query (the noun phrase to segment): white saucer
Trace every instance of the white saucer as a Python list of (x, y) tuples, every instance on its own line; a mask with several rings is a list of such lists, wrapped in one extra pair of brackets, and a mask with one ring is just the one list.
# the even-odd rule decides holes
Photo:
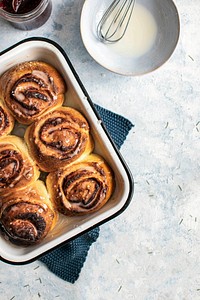
[(81, 15), (80, 26), (81, 34), (84, 45), (88, 52), (95, 61), (110, 71), (123, 75), (135, 76), (148, 73), (156, 69), (165, 63), (172, 54), (177, 44), (180, 30), (180, 26), (178, 12), (172, 0), (136, 0), (138, 4), (139, 4), (146, 8), (152, 15), (157, 25), (157, 33), (152, 47), (144, 55), (138, 56), (128, 56), (115, 52), (111, 46), (103, 43), (98, 40), (96, 31), (97, 25), (105, 10), (113, 0), (86, 0), (83, 6)]

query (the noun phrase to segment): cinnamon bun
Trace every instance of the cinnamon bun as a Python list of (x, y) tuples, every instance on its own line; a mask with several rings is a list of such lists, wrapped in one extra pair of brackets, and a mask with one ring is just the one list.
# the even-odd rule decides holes
[(91, 138), (89, 124), (83, 115), (75, 109), (68, 107), (62, 107), (44, 115), (38, 120), (30, 125), (25, 132), (25, 140), (28, 146), (31, 155), (42, 171), (49, 172), (53, 171), (70, 164), (75, 161), (82, 159), (92, 151), (94, 146), (92, 136)]
[(16, 191), (4, 197), (0, 197), (0, 222), (2, 231), (5, 237), (13, 243), (17, 245), (24, 246), (33, 245), (38, 243), (42, 241), (53, 228), (56, 224), (58, 215), (49, 199), (49, 197), (44, 184), (42, 181), (38, 180), (32, 185), (25, 189), (20, 192)]
[(26, 145), (22, 139), (16, 136), (8, 135), (0, 138), (0, 195), (4, 194), (11, 193), (15, 190), (19, 191), (37, 180), (40, 174), (39, 169), (29, 155), (28, 150)]
[(1, 98), (0, 101), (0, 137), (3, 136), (8, 135), (13, 129), (15, 121), (12, 115), (3, 102)]
[(101, 208), (108, 201), (112, 194), (114, 189), (114, 176), (110, 167), (102, 157), (96, 154), (91, 154), (79, 163), (74, 163), (68, 167), (56, 171), (48, 174), (46, 182), (47, 188), (52, 200), (60, 213), (67, 215), (81, 215), (95, 212)]
[(23, 124), (29, 124), (44, 113), (61, 106), (64, 100), (64, 94), (66, 87), (63, 79), (56, 69), (52, 66), (42, 61), (28, 61), (16, 65), (4, 73), (0, 78), (0, 87), (1, 95), (9, 109), (17, 121)]

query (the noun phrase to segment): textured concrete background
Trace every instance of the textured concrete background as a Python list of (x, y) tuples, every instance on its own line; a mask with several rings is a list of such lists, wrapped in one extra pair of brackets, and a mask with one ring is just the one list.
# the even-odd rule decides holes
[(78, 281), (73, 285), (65, 282), (51, 273), (38, 261), (25, 266), (11, 266), (0, 262), (0, 291), (2, 300), (34, 299), (101, 300), (120, 299), (155, 300), (200, 299), (200, 205), (200, 140), (200, 33), (200, 9), (199, 0), (175, 0), (181, 20), (181, 34), (177, 48), (168, 62), (154, 73), (140, 77), (125, 77), (111, 73), (96, 63), (86, 51), (81, 40), (79, 24), (83, 0), (55, 0), (51, 19), (41, 28), (28, 32), (18, 31), (0, 19), (0, 51), (25, 38), (33, 36), (42, 36), (50, 38), (59, 43), (65, 50), (93, 101), (128, 118), (135, 124), (135, 128), (131, 131), (121, 151), (133, 174), (135, 181), (135, 192), (132, 203), (122, 215), (102, 226), (99, 239), (92, 246)]

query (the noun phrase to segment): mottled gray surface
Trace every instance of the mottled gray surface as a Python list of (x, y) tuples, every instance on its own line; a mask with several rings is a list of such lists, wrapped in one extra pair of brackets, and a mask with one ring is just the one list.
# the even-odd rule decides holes
[(38, 261), (26, 266), (11, 266), (0, 262), (0, 299), (5, 300), (37, 299), (98, 300), (157, 300), (200, 299), (200, 211), (199, 207), (200, 195), (200, 138), (200, 33), (200, 11), (199, 0), (175, 0), (180, 15), (181, 31), (179, 43), (173, 55), (165, 65), (151, 74), (135, 78), (125, 77), (111, 73), (100, 66), (88, 55), (81, 41), (79, 26), (80, 13), (84, 0), (54, 0), (53, 13), (51, 18), (42, 28), (29, 32), (17, 31), (0, 19), (0, 51), (26, 37), (37, 36), (49, 37), (60, 44), (66, 51), (93, 101), (127, 117), (135, 124), (135, 128), (131, 131), (122, 149), (122, 153), (130, 167), (136, 182), (133, 200), (129, 207), (123, 214), (101, 227), (100, 236), (97, 242), (92, 245), (78, 281), (73, 285), (65, 282), (53, 275)]

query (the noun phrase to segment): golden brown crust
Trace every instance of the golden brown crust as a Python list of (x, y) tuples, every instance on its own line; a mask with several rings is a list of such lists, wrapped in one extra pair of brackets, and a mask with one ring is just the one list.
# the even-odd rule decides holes
[(90, 153), (92, 152), (94, 146), (90, 131), (89, 125), (87, 121), (79, 111), (69, 107), (62, 107), (42, 116), (39, 120), (29, 126), (26, 131), (25, 136), (25, 140), (28, 146), (30, 153), (42, 171), (49, 172), (53, 171), (70, 164), (75, 161), (82, 159)]
[(64, 95), (66, 88), (63, 78), (54, 67), (44, 62), (38, 61), (29, 61), (18, 64), (6, 71), (0, 78), (0, 88), (2, 96), (7, 106), (17, 121), (23, 124), (29, 124), (31, 123), (44, 113), (61, 106), (64, 100)]
[(51, 230), (52, 230), (56, 223), (58, 216), (57, 212), (54, 209), (50, 200), (44, 184), (42, 181), (38, 180), (32, 185), (23, 190), (19, 193), (18, 191), (14, 191), (13, 193), (3, 197), (0, 197), (0, 223), (3, 229), (3, 232), (8, 239), (13, 243), (22, 246), (33, 245), (42, 241)]
[(37, 180), (40, 174), (38, 168), (34, 162), (29, 155), (27, 147), (23, 140), (21, 138), (11, 135), (0, 138), (0, 195), (4, 195), (8, 193), (13, 193), (15, 190), (19, 191)]
[[(0, 96), (3, 100), (2, 104), (13, 122), (6, 136), (0, 137), (0, 228), (2, 228), (6, 238), (19, 245), (33, 245), (42, 241), (57, 223), (58, 215), (57, 211), (65, 215), (83, 215), (97, 211), (105, 205), (112, 195), (114, 188), (114, 174), (105, 160), (99, 155), (92, 153), (94, 148), (94, 142), (90, 132), (90, 127), (84, 116), (74, 108), (62, 106), (66, 89), (63, 79), (56, 70), (50, 65), (40, 61), (29, 61), (17, 65), (6, 72), (0, 77)], [(9, 135), (14, 125), (14, 118), (21, 124), (29, 125), (25, 133), (24, 140), (13, 135)], [(47, 189), (42, 181), (38, 180), (41, 171), (50, 172), (46, 180)], [(0, 122), (1, 120), (1, 109), (0, 111)]]
[(3, 136), (10, 134), (13, 129), (15, 121), (14, 118), (3, 102), (1, 98), (0, 99), (0, 137)]
[(95, 212), (105, 205), (113, 193), (114, 185), (114, 178), (112, 170), (101, 156), (95, 154), (91, 154), (79, 163), (74, 163), (68, 167), (51, 173), (47, 176), (46, 185), (51, 198), (60, 213), (67, 215), (81, 215)]

